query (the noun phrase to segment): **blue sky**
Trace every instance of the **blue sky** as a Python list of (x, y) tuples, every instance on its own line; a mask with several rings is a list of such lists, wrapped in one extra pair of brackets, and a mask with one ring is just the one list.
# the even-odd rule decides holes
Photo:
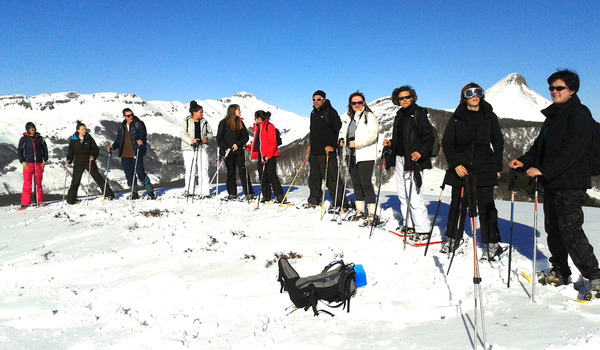
[(188, 102), (193, 99), (218, 99), (242, 91), (251, 92), (264, 101), (307, 117), (312, 107), (310, 99), (314, 90), (323, 89), (339, 112), (345, 110), (349, 94), (359, 89), (369, 101), (389, 95), (395, 87), (409, 83), (417, 90), (420, 105), (436, 108), (454, 108), (458, 103), (459, 91), (467, 82), (475, 81), (486, 89), (510, 73), (521, 73), (533, 89), (549, 99), (546, 78), (558, 68), (574, 68), (581, 76), (580, 98), (592, 111), (596, 119), (600, 119), (600, 5), (595, 1), (351, 1), (320, 2), (300, 1), (56, 1), (27, 1), (1, 0), (0, 7), (0, 95), (21, 94), (31, 96), (47, 92), (73, 91), (85, 94), (99, 92), (135, 93), (145, 99)]

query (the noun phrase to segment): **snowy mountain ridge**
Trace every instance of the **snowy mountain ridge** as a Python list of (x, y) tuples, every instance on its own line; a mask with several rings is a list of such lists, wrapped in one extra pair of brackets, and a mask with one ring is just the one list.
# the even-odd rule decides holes
[[(129, 106), (145, 123), (148, 130), (150, 150), (146, 159), (150, 162), (147, 168), (152, 181), (157, 183), (174, 181), (182, 177), (184, 172), (180, 149), (180, 124), (188, 115), (189, 104), (173, 101), (146, 101), (134, 94), (125, 94), (108, 92), (85, 95), (73, 92), (47, 93), (31, 97), (20, 95), (0, 96), (0, 172), (2, 179), (0, 186), (0, 194), (17, 193), (21, 191), (22, 177), (16, 151), (18, 141), (24, 131), (25, 122), (32, 121), (47, 142), (51, 159), (46, 168), (44, 179), (44, 186), (47, 192), (61, 193), (65, 171), (61, 160), (65, 158), (69, 138), (75, 131), (76, 119), (84, 122), (97, 143), (101, 147), (111, 144), (116, 136), (116, 128), (122, 120), (122, 109)], [(247, 128), (252, 129), (254, 112), (260, 109), (272, 112), (272, 122), (280, 129), (283, 147), (305, 136), (309, 129), (308, 119), (262, 101), (252, 94), (245, 92), (239, 92), (230, 97), (217, 100), (196, 100), (204, 109), (204, 115), (216, 136), (219, 121), (225, 117), (227, 108), (232, 103), (239, 104)], [(113, 172), (110, 179), (119, 183), (117, 189), (126, 187), (124, 175), (120, 172)], [(106, 165), (106, 150), (102, 149), (98, 162), (101, 169)], [(112, 167), (119, 168), (118, 159), (113, 159)], [(215, 159), (214, 154), (208, 155)]]

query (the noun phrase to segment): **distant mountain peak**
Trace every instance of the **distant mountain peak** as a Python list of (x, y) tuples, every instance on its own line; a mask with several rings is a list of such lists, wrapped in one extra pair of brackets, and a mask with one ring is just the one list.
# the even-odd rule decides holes
[(256, 96), (251, 93), (246, 92), (242, 91), (240, 92), (235, 93), (232, 97), (237, 97), (241, 98), (254, 99), (258, 100), (258, 98)]
[(524, 77), (518, 73), (511, 73), (489, 88), (485, 93), (485, 98), (493, 107), (495, 112), (499, 118), (507, 118), (521, 120), (536, 121), (540, 122), (546, 118), (539, 112), (552, 103), (533, 90), (528, 86)]
[(518, 73), (511, 73), (501, 80), (499, 83), (510, 84), (526, 85), (527, 87), (527, 83), (524, 77)]

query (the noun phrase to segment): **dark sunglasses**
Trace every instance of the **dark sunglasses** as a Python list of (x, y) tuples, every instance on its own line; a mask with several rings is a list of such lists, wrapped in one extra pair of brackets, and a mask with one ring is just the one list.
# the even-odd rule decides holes
[(356, 101), (354, 102), (355, 101), (351, 102), (351, 105), (363, 105), (364, 103), (364, 101)]
[(124, 117), (133, 117), (133, 114), (128, 114), (130, 115), (124, 115)]
[(555, 91), (553, 90), (559, 91), (559, 92), (564, 90), (569, 88), (565, 86), (549, 86), (549, 91)]
[(483, 90), (480, 88), (470, 88), (464, 91), (464, 97), (468, 99), (472, 98), (476, 95), (477, 97), (482, 98), (484, 95)]
[(406, 99), (411, 99), (412, 97), (412, 95), (408, 95), (406, 96), (400, 97), (399, 96), (398, 101), (402, 101)]
[(317, 101), (321, 101), (325, 99), (326, 98), (312, 98), (313, 103), (314, 102)]

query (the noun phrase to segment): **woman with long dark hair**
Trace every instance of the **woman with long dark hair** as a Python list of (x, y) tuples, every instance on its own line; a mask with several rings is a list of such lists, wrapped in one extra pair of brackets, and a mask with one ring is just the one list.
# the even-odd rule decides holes
[(340, 131), (339, 137), (341, 141), (340, 146), (347, 142), (348, 156), (343, 158), (348, 160), (348, 169), (353, 183), (356, 209), (356, 213), (353, 218), (354, 221), (367, 219), (367, 209), (368, 211), (368, 220), (373, 223), (375, 210), (376, 197), (372, 180), (373, 169), (377, 155), (378, 123), (375, 116), (366, 103), (365, 97), (362, 93), (357, 91), (349, 96), (348, 103), (348, 112), (340, 117), (342, 124)]
[(225, 161), (227, 169), (227, 176), (226, 185), (228, 193), (228, 199), (237, 199), (237, 188), (235, 171), (237, 167), (240, 180), (247, 200), (253, 199), (253, 190), (252, 186), (248, 181), (247, 172), (245, 164), (245, 146), (249, 139), (249, 134), (241, 118), (241, 110), (238, 104), (232, 104), (228, 107), (226, 116), (219, 124), (216, 140), (220, 148), (220, 156), (224, 156), (227, 149), (231, 149)]
[[(485, 101), (483, 89), (477, 84), (469, 83), (462, 88), (460, 96), (460, 103), (447, 124), (442, 141), (442, 146), (448, 165), (446, 184), (452, 185), (452, 197), (448, 215), (446, 235), (446, 243), (442, 248), (442, 252), (450, 252), (458, 247), (463, 234), (466, 216), (468, 195), (476, 199), (482, 240), (485, 245), (482, 259), (493, 260), (503, 252), (499, 244), (501, 240), (498, 228), (498, 216), (494, 201), (494, 186), (498, 186), (498, 179), (502, 170), (502, 160), (504, 140), (497, 117), (489, 103)], [(468, 176), (477, 194), (466, 193), (461, 203), (461, 189), (464, 185)]]
[[(99, 154), (99, 149), (93, 138), (87, 132), (86, 125), (79, 121), (77, 121), (76, 131), (69, 141), (68, 152), (66, 162), (68, 164), (74, 162), (72, 182), (67, 194), (67, 203), (74, 204), (77, 202), (77, 194), (83, 173), (86, 169), (103, 192), (106, 181), (99, 172), (96, 164), (96, 160)], [(106, 198), (111, 199), (115, 197), (110, 185), (106, 184)]]
[(254, 136), (252, 144), (252, 148), (251, 159), (258, 160), (257, 165), (262, 191), (263, 199), (260, 201), (270, 201), (272, 193), (271, 188), (276, 197), (276, 202), (281, 203), (284, 196), (282, 187), (277, 174), (277, 159), (280, 155), (277, 142), (277, 131), (274, 125), (270, 121), (271, 113), (261, 110), (255, 111), (255, 123), (253, 129)]

